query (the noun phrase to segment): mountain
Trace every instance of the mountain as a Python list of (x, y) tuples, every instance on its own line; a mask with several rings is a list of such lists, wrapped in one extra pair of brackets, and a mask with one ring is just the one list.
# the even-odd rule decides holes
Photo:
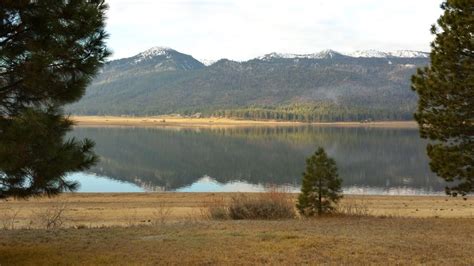
[(360, 57), (369, 58), (429, 58), (429, 53), (417, 51), (407, 50), (400, 50), (389, 52), (383, 52), (375, 50), (359, 50), (352, 53), (347, 54), (348, 56), (362, 58)]
[(371, 50), (345, 54), (330, 50), (326, 50), (312, 54), (290, 54), (272, 53), (243, 62), (222, 59), (207, 66), (192, 57), (169, 48), (155, 47), (132, 57), (112, 61), (105, 65), (89, 87), (82, 100), (68, 107), (68, 111), (74, 114), (101, 115), (153, 115), (178, 113), (187, 115), (199, 112), (205, 115), (236, 117), (251, 119), (269, 119), (315, 121), (382, 119), (411, 119), (416, 105), (416, 95), (410, 89), (410, 78), (417, 68), (429, 64), (428, 53), (409, 51), (381, 52)]
[(300, 54), (282, 53), (278, 53), (272, 52), (274, 53), (267, 54), (261, 57), (257, 57), (257, 59), (268, 61), (268, 60), (277, 59), (325, 59), (340, 58), (344, 56), (344, 55), (335, 51), (331, 50), (324, 50), (320, 52), (312, 54)]
[(208, 66), (213, 64), (218, 60), (204, 59), (200, 59), (199, 61), (202, 63), (206, 66)]
[(303, 58), (308, 59), (326, 59), (346, 57), (365, 58), (429, 58), (429, 53), (417, 51), (407, 50), (400, 50), (388, 52), (384, 52), (375, 50), (360, 50), (350, 53), (341, 53), (331, 50), (324, 50), (318, 53), (308, 54), (275, 53), (275, 52), (257, 58), (263, 60), (268, 60), (278, 58), (295, 59), (299, 59)]
[(195, 70), (204, 67), (204, 64), (192, 57), (192, 56), (180, 53), (170, 48), (164, 47), (153, 47), (130, 58), (121, 59), (112, 61), (107, 65), (111, 68), (120, 67), (124, 69), (134, 69), (153, 68), (153, 70), (159, 72), (163, 71), (184, 70)]

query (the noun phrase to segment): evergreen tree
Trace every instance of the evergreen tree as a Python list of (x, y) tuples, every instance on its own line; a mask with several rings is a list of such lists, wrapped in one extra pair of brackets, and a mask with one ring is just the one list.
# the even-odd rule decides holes
[(91, 166), (98, 159), (92, 152), (93, 143), (88, 140), (80, 141), (73, 139), (65, 140), (66, 133), (71, 130), (72, 122), (63, 116), (61, 106), (79, 100), (84, 93), (85, 89), (109, 53), (105, 46), (106, 34), (104, 30), (106, 5), (103, 0), (71, 0), (67, 1), (47, 0), (5, 0), (0, 3), (1, 26), (0, 31), (0, 198), (11, 196), (26, 197), (45, 193), (51, 195), (66, 190), (74, 190), (78, 185), (63, 179), (68, 172), (83, 170)]
[(333, 204), (337, 203), (342, 198), (341, 179), (338, 177), (336, 163), (332, 158), (329, 158), (323, 148), (318, 148), (318, 150), (310, 157), (306, 161), (306, 170), (303, 174), (301, 193), (298, 198), (297, 208), (302, 215), (308, 216), (312, 216), (316, 214), (321, 215), (335, 210)]
[(8, 127), (3, 127), (2, 137), (0, 141), (0, 168), (3, 175), (0, 179), (0, 198), (9, 196), (20, 197), (43, 194), (54, 195), (65, 190), (74, 191), (78, 184), (64, 179), (66, 172), (77, 171), (82, 171), (93, 165), (99, 158), (92, 152), (93, 144), (90, 140), (79, 141), (73, 138), (63, 141), (65, 135), (70, 129), (72, 123), (53, 109), (45, 112), (32, 109), (28, 109), (12, 120)]
[(418, 93), (419, 97), (418, 109), (414, 116), (419, 125), (421, 137), (434, 141), (427, 146), (427, 152), (430, 159), (430, 167), (436, 174), (452, 184), (446, 187), (446, 193), (455, 196), (459, 194), (464, 196), (469, 193), (474, 191), (474, 57), (474, 2), (470, 0), (449, 0), (440, 5), (445, 13), (437, 20), (437, 25), (433, 25), (431, 31), (436, 36), (431, 45), (431, 65), (423, 69), (419, 69), (412, 79), (412, 89)]

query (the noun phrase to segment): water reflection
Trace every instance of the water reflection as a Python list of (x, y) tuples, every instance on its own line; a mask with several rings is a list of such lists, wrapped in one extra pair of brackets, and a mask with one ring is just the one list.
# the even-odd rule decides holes
[(221, 183), (207, 176), (205, 176), (194, 183), (188, 186), (180, 188), (175, 191), (182, 192), (261, 192), (265, 190), (265, 186), (258, 184), (250, 184), (246, 182), (239, 181), (235, 181), (227, 183)]
[[(96, 140), (96, 151), (101, 157), (101, 162), (89, 172), (115, 180), (132, 183), (147, 191), (166, 190), (191, 191), (257, 191), (267, 184), (288, 185), (298, 188), (306, 157), (315, 150), (316, 146), (323, 146), (331, 157), (336, 159), (345, 191), (353, 193), (378, 194), (390, 193), (399, 194), (434, 193), (443, 191), (444, 183), (430, 172), (425, 151), (425, 143), (419, 139), (417, 130), (410, 129), (343, 128), (305, 126), (301, 127), (255, 128), (183, 129), (145, 128), (107, 128), (79, 127), (74, 130), (74, 135), (81, 138), (86, 137)], [(203, 182), (202, 177), (210, 177), (213, 182)]]
[(99, 176), (94, 174), (80, 173), (75, 173), (68, 176), (68, 180), (79, 182), (80, 186), (79, 191), (82, 192), (94, 193), (99, 192), (144, 192), (145, 190), (136, 185), (132, 183), (114, 180), (107, 177)]

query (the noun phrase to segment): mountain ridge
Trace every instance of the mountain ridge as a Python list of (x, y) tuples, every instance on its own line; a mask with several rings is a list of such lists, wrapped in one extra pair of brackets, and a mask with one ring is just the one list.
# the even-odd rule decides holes
[(316, 59), (333, 58), (339, 56), (343, 56), (357, 58), (429, 58), (429, 53), (424, 52), (420, 51), (408, 50), (401, 50), (389, 51), (385, 52), (376, 50), (359, 50), (349, 53), (343, 53), (339, 52), (329, 49), (315, 53), (307, 54), (281, 53), (274, 52), (255, 58), (256, 59), (263, 59), (276, 58), (297, 59), (301, 58), (310, 59)]
[(373, 119), (385, 120), (392, 119), (411, 119), (417, 101), (416, 96), (410, 89), (410, 78), (417, 68), (425, 66), (429, 63), (425, 53), (421, 52), (407, 52), (375, 53), (385, 57), (374, 57), (374, 51), (367, 52), (367, 57), (361, 57), (364, 53), (356, 53), (358, 57), (344, 55), (332, 50), (324, 50), (311, 56), (288, 56), (275, 53), (241, 62), (225, 59), (221, 59), (207, 66), (190, 55), (184, 54), (170, 48), (154, 47), (132, 57), (109, 61), (88, 88), (84, 97), (78, 102), (68, 107), (67, 111), (77, 114), (99, 115), (103, 114), (118, 115), (152, 115), (176, 113), (187, 115), (199, 112), (207, 116), (221, 116), (251, 119), (269, 119), (311, 121), (339, 121)]
[[(208, 66), (220, 60), (225, 59), (238, 62), (244, 62), (257, 59), (261, 59), (269, 57), (285, 58), (290, 59), (306, 58), (319, 59), (328, 57), (329, 58), (335, 55), (339, 55), (357, 58), (428, 58), (430, 53), (416, 50), (400, 50), (384, 51), (372, 49), (362, 50), (356, 50), (352, 52), (340, 52), (330, 49), (325, 49), (318, 52), (305, 54), (272, 52), (246, 60), (232, 60), (227, 58), (213, 59), (195, 59)], [(166, 54), (167, 51), (174, 52), (178, 52), (177, 50), (164, 46), (155, 46), (133, 56), (115, 59), (108, 62), (131, 58), (149, 58), (154, 56)]]

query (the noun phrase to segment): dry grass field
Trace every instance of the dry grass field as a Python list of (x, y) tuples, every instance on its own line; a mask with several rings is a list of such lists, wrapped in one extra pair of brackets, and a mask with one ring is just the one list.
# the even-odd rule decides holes
[[(335, 215), (311, 219), (299, 218), (275, 221), (255, 220), (211, 220), (204, 215), (207, 207), (217, 202), (226, 202), (236, 195), (235, 193), (110, 193), (98, 194), (68, 193), (52, 199), (11, 200), (0, 202), (0, 226), (6, 225), (6, 229), (0, 231), (0, 265), (54, 265), (58, 264), (83, 265), (110, 264), (123, 265), (178, 264), (315, 264), (329, 262), (337, 264), (440, 264), (474, 265), (474, 209), (472, 196), (466, 200), (437, 196), (346, 196), (341, 203), (345, 210), (352, 208), (360, 211), (361, 215)], [(61, 223), (46, 230), (45, 222), (61, 209)]]
[[(16, 200), (0, 201), (0, 227), (2, 227), (2, 221), (9, 220), (16, 214), (13, 228), (33, 228), (42, 227), (38, 220), (41, 216), (58, 208), (62, 208), (64, 219), (63, 227), (85, 226), (90, 227), (141, 225), (164, 219), (171, 221), (187, 219), (199, 219), (204, 211), (209, 205), (218, 202), (226, 202), (239, 193), (65, 193), (58, 197), (50, 198), (35, 198), (27, 200)], [(445, 196), (366, 196), (346, 195), (339, 205), (343, 207), (363, 209), (366, 213), (372, 216), (406, 217), (425, 218), (474, 218), (474, 203), (472, 197), (467, 200), (460, 198), (452, 198)], [(296, 194), (288, 195), (296, 201)], [(244, 193), (249, 196), (255, 193)]]
[(297, 122), (275, 121), (266, 121), (244, 120), (225, 118), (189, 118), (170, 116), (131, 117), (105, 116), (74, 116), (70, 118), (75, 121), (80, 126), (129, 126), (152, 127), (156, 126), (179, 127), (225, 127), (248, 126), (288, 126), (305, 125), (309, 124), (323, 126), (352, 127), (371, 127), (394, 128), (417, 128), (416, 122), (412, 121), (385, 121), (365, 123), (355, 122), (335, 122), (307, 123)]
[[(227, 202), (239, 193), (64, 193), (58, 197), (50, 198), (35, 198), (27, 200), (16, 200), (0, 201), (0, 228), (5, 223), (16, 228), (42, 228), (40, 217), (57, 209), (63, 209), (63, 227), (75, 227), (80, 226), (93, 227), (141, 225), (152, 223), (159, 220), (177, 221), (189, 219), (200, 219), (207, 207), (218, 202)], [(339, 205), (344, 208), (352, 208), (362, 210), (372, 216), (397, 217), (432, 218), (467, 218), (474, 219), (474, 203), (472, 197), (465, 200), (461, 198), (452, 198), (445, 196), (366, 196), (346, 195)], [(15, 223), (9, 223), (13, 215), (15, 215)], [(295, 201), (297, 194), (288, 194)], [(248, 195), (259, 193), (244, 193)]]
[(245, 265), (266, 264), (328, 264), (401, 264), (474, 265), (474, 258), (472, 251), (474, 247), (474, 219), (434, 218), (387, 218), (365, 217), (326, 217), (306, 220), (258, 221), (212, 221), (184, 220), (180, 222), (164, 223), (153, 226), (114, 227), (83, 229), (35, 230), (16, 230), (0, 231), (0, 264), (5, 265), (152, 265), (158, 264), (175, 265), (241, 264)]

